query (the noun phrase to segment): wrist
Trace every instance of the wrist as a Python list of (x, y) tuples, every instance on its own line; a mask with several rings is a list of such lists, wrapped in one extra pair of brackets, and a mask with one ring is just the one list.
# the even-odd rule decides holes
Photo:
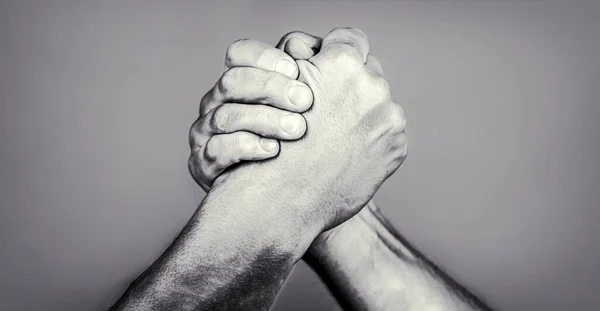
[(206, 197), (206, 208), (203, 208), (202, 214), (218, 214), (227, 230), (237, 230), (241, 228), (254, 239), (263, 239), (263, 242), (289, 253), (293, 254), (297, 261), (301, 258), (315, 238), (322, 230), (322, 224), (308, 219), (299, 211), (306, 210), (306, 205), (313, 204), (310, 200), (280, 183), (274, 182), (265, 177), (242, 169), (249, 168), (241, 166), (216, 180)]
[(363, 257), (367, 257), (377, 243), (377, 234), (365, 218), (364, 214), (369, 212), (366, 207), (362, 211), (345, 222), (338, 226), (320, 234), (311, 245), (306, 253), (305, 258), (308, 264), (312, 266), (337, 266), (337, 261), (347, 261), (348, 258), (352, 258), (352, 261), (357, 262), (362, 261)]
[(319, 235), (311, 245), (306, 254), (305, 258), (309, 265), (325, 265), (329, 268), (335, 269), (340, 265), (348, 265), (348, 258), (352, 258), (353, 264), (357, 264), (370, 261), (373, 253), (389, 253), (391, 249), (392, 251), (402, 255), (404, 259), (411, 262), (416, 260), (414, 253), (410, 248), (397, 234), (391, 226), (385, 219), (383, 215), (373, 201), (370, 201), (359, 213), (339, 226), (334, 228)]
[[(319, 235), (310, 246), (305, 257), (309, 263), (313, 264), (332, 263), (339, 259), (352, 258), (356, 261), (360, 261), (362, 257), (368, 258), (369, 254), (381, 247), (385, 248), (384, 242), (390, 242), (390, 233), (385, 225), (381, 221), (381, 214), (374, 202), (370, 201), (359, 213), (340, 225)], [(394, 243), (393, 248), (403, 248), (401, 244)]]
[(126, 295), (119, 303), (121, 307), (128, 306), (146, 310), (163, 309), (167, 306), (177, 306), (182, 309), (221, 309), (225, 306), (230, 306), (240, 310), (253, 309), (267, 309), (296, 263), (301, 257), (316, 234), (311, 237), (311, 232), (299, 226), (289, 226), (287, 220), (273, 203), (251, 189), (237, 188), (237, 192), (227, 191), (224, 184), (215, 187), (209, 192), (186, 226), (161, 257), (156, 260), (149, 269), (132, 284)]

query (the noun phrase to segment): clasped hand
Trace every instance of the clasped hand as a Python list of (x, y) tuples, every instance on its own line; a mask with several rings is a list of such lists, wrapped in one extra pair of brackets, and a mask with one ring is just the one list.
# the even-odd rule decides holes
[(335, 28), (322, 39), (300, 32), (291, 33), (282, 38), (276, 48), (255, 40), (238, 40), (227, 49), (225, 60), (228, 68), (201, 100), (199, 117), (191, 127), (189, 168), (194, 178), (205, 191), (218, 187), (230, 189), (233, 194), (237, 187), (252, 187), (280, 205), (280, 215), (300, 227), (322, 232), (343, 223), (361, 210), (368, 202), (380, 186), (403, 162), (407, 154), (407, 141), (404, 133), (405, 119), (400, 105), (393, 101), (380, 64), (369, 52), (369, 43), (365, 34), (359, 30), (350, 28)]

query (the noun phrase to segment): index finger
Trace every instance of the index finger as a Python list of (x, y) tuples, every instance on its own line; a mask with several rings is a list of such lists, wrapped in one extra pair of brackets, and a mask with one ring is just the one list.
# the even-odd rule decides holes
[(341, 54), (345, 54), (352, 59), (363, 64), (367, 63), (367, 57), (370, 47), (368, 39), (365, 33), (358, 29), (346, 27), (340, 27), (334, 29), (323, 38), (320, 52), (313, 58), (323, 58), (336, 57)]
[(297, 79), (299, 71), (295, 61), (288, 55), (284, 52), (270, 45), (256, 40), (243, 39), (233, 42), (228, 48), (226, 54), (225, 64), (227, 68), (240, 67), (252, 67), (270, 71), (278, 72), (287, 76), (293, 79)]

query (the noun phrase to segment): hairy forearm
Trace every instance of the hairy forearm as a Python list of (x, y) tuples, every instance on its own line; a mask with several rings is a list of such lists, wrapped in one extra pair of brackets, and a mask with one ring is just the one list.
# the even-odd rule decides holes
[(293, 228), (299, 227), (286, 223), (285, 217), (280, 217), (270, 201), (264, 199), (265, 195), (251, 189), (238, 189), (234, 192), (216, 187), (207, 196), (189, 222), (167, 251), (130, 285), (126, 292), (111, 310), (268, 310), (295, 263), (299, 260), (310, 243), (311, 239), (304, 239), (305, 232), (295, 232)]
[(492, 310), (480, 300), (449, 277), (414, 248), (393, 229), (373, 203), (370, 202), (366, 209), (347, 222), (316, 240), (305, 258), (327, 284), (342, 306), (347, 310)]

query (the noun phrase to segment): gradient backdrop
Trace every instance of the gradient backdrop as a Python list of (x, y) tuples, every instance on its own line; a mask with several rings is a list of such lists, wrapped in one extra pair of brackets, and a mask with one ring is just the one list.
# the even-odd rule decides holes
[[(247, 37), (275, 44), (284, 33), (299, 29), (322, 36), (335, 26), (356, 26), (369, 34), (373, 52), (382, 62), (395, 99), (406, 107), (410, 151), (407, 161), (376, 195), (377, 202), (398, 228), (433, 260), (500, 310), (598, 310), (600, 302), (600, 163), (600, 2), (554, 1), (386, 1), (259, 1), (211, 3), (204, 1), (3, 1), (0, 5), (1, 98), (0, 117), (0, 310), (103, 310), (119, 296), (129, 282), (159, 255), (189, 218), (204, 194), (188, 175), (186, 164), (188, 153), (187, 130), (197, 115), (199, 99), (222, 73), (225, 48), (235, 39)], [(274, 310), (335, 310), (339, 309), (311, 270), (300, 263), (279, 296)]]

